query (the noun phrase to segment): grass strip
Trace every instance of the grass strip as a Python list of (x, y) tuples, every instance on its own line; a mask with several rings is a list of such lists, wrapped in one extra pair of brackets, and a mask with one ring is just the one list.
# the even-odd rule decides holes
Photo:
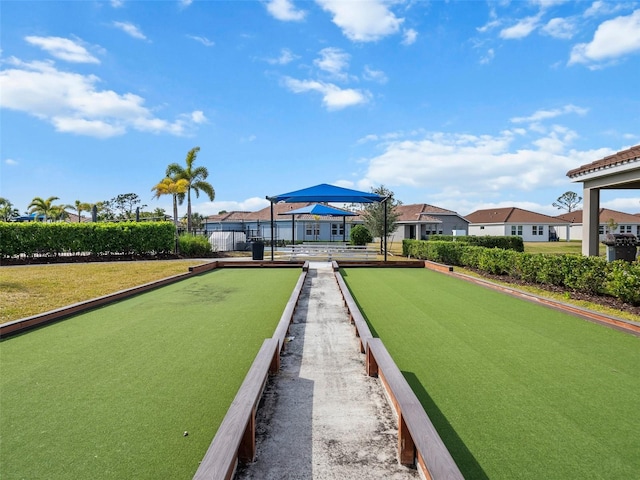
[(634, 478), (640, 470), (640, 411), (636, 407), (640, 402), (640, 347), (638, 338), (435, 272), (413, 269), (346, 269), (344, 277), (375, 335), (381, 338), (411, 385), (466, 478), (483, 479), (597, 478), (622, 479)]
[(0, 457), (3, 479), (26, 478), (66, 479), (70, 478), (123, 479), (191, 478), (204, 454), (264, 339), (271, 336), (299, 276), (298, 269), (241, 270), (230, 269), (211, 272), (0, 342), (2, 375), (0, 387), (2, 446)]

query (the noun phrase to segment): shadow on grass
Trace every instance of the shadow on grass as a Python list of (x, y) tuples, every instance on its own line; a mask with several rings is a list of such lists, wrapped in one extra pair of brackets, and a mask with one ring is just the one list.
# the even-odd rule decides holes
[(488, 480), (489, 478), (480, 465), (451, 425), (430, 396), (414, 373), (405, 371), (402, 371), (402, 373), (424, 408), (436, 429), (455, 461), (464, 477), (464, 478), (478, 480)]

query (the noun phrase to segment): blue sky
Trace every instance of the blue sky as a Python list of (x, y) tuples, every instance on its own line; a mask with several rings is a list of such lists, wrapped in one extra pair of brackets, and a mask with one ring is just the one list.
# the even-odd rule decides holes
[[(0, 6), (0, 193), (23, 212), (34, 197), (59, 196), (58, 203), (97, 202), (125, 193), (137, 193), (150, 210), (160, 206), (171, 213), (170, 198), (152, 199), (151, 188), (163, 178), (168, 163), (182, 163), (193, 146), (202, 148), (195, 165), (207, 166), (216, 194), (214, 203), (203, 196), (193, 201), (193, 211), (206, 215), (223, 210), (256, 210), (268, 204), (264, 198), (324, 182), (364, 190), (384, 184), (404, 203), (427, 203), (466, 214), (484, 207), (515, 206), (552, 215), (562, 213), (551, 204), (568, 189), (581, 194), (581, 185), (569, 182), (566, 171), (640, 143), (640, 2), (628, 1), (376, 1), (341, 0), (291, 1), (1, 1)], [(632, 213), (640, 212), (639, 191), (602, 191), (601, 206)]]

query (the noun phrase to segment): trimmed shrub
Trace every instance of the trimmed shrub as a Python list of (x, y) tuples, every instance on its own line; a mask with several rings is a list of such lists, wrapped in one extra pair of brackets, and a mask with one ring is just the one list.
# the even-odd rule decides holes
[(179, 237), (179, 251), (182, 256), (194, 258), (197, 257), (211, 257), (212, 249), (211, 245), (206, 237), (200, 235), (184, 234)]
[(351, 229), (350, 234), (350, 244), (362, 246), (367, 244), (373, 241), (373, 237), (367, 228), (362, 225), (356, 225)]

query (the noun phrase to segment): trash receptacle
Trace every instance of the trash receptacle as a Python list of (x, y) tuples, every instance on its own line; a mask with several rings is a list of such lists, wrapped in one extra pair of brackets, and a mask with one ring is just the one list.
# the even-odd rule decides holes
[(637, 256), (637, 247), (639, 243), (637, 236), (630, 234), (607, 234), (604, 241), (602, 243), (607, 246), (607, 261), (609, 262), (617, 260), (624, 260), (628, 262), (633, 262)]
[(263, 260), (264, 258), (264, 242), (260, 241), (254, 241), (252, 244), (252, 259), (255, 260)]

